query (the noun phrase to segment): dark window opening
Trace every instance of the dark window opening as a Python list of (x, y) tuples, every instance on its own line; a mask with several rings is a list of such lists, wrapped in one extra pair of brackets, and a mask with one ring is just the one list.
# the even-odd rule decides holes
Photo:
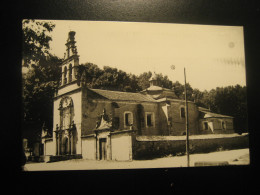
[(64, 70), (64, 84), (67, 84), (67, 67), (65, 67)]
[(185, 110), (183, 106), (181, 109), (181, 117), (184, 118), (185, 118)]
[(153, 126), (152, 118), (152, 114), (147, 114), (147, 126)]
[(100, 158), (98, 159), (102, 160), (106, 160), (107, 158), (106, 159), (107, 155), (107, 150), (106, 146), (107, 148), (106, 143), (107, 142), (106, 138), (101, 138), (99, 141), (99, 154)]
[(208, 123), (206, 122), (204, 122), (204, 130), (208, 130)]
[(132, 124), (131, 119), (131, 113), (125, 113), (125, 124), (126, 126), (130, 126)]
[(73, 81), (72, 80), (72, 65), (70, 63), (69, 70), (69, 82)]
[(226, 127), (225, 122), (223, 120), (222, 123), (222, 129), (224, 129), (225, 131)]

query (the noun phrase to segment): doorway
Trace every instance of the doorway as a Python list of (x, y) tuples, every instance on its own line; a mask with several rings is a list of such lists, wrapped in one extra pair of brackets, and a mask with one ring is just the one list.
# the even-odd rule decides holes
[(100, 158), (98, 159), (102, 160), (106, 160), (106, 152), (107, 154), (106, 145), (106, 140), (107, 142), (106, 138), (102, 138), (100, 139), (99, 140), (99, 156)]

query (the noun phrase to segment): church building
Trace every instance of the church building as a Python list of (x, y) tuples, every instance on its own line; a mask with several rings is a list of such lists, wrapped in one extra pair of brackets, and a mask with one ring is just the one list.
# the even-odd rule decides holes
[[(66, 55), (61, 65), (62, 75), (60, 86), (54, 96), (53, 115), (53, 129), (51, 137), (43, 133), (42, 142), (44, 145), (44, 155), (57, 160), (76, 158), (90, 159), (95, 160), (131, 160), (135, 159), (134, 145), (138, 136), (181, 136), (185, 135), (185, 101), (177, 98), (173, 89), (162, 88), (154, 73), (150, 79), (150, 87), (138, 93), (123, 92), (97, 89), (93, 89), (86, 86), (85, 73), (79, 75), (79, 56), (77, 52), (75, 37), (75, 32), (71, 31), (68, 35), (66, 46)], [(188, 101), (189, 131), (191, 135), (219, 133), (234, 133), (233, 126), (233, 117), (213, 113), (207, 109), (199, 107), (192, 101)]]

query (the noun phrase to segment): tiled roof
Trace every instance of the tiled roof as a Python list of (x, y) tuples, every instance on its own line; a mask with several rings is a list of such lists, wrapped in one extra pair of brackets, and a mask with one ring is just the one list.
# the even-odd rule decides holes
[(218, 114), (210, 112), (204, 112), (206, 113), (204, 117), (205, 118), (233, 118), (235, 117), (224, 115)]
[(204, 117), (205, 118), (233, 118), (235, 117), (220, 114), (215, 113), (205, 110), (203, 110), (199, 109), (199, 111), (205, 114)]
[(162, 90), (164, 88), (157, 86), (151, 86), (145, 90), (152, 91)]
[(153, 98), (147, 95), (145, 95), (138, 93), (125, 92), (113, 91), (107, 90), (95, 89), (91, 89), (91, 90), (100, 95), (108, 99), (112, 100), (116, 100), (133, 101), (138, 101), (153, 102), (157, 102)]
[(201, 111), (206, 111), (210, 112), (210, 109), (202, 107), (198, 107), (198, 110)]

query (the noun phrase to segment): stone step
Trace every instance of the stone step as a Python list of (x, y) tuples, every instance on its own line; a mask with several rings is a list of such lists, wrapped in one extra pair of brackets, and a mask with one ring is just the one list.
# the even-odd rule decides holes
[(42, 156), (29, 156), (27, 160), (27, 162), (54, 162), (67, 160), (76, 159), (82, 159), (82, 155), (80, 154), (75, 154), (71, 155), (58, 155), (54, 156), (50, 155)]

